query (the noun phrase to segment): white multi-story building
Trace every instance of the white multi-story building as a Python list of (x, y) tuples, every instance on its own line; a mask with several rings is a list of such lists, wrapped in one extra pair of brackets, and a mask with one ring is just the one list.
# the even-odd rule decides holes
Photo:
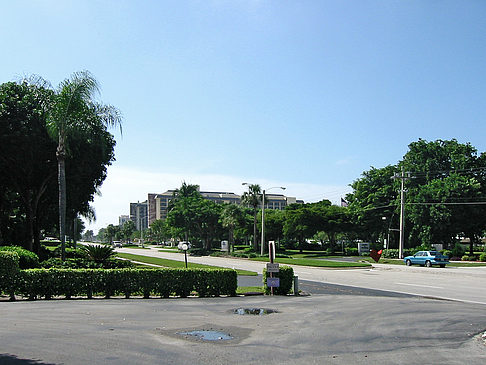
[[(146, 202), (148, 219), (147, 223), (149, 227), (155, 219), (166, 219), (170, 200), (173, 199), (175, 190), (169, 190), (161, 194), (149, 193), (148, 198)], [(279, 194), (265, 194), (266, 200), (265, 209), (274, 209), (283, 210), (288, 205), (295, 203), (305, 203), (301, 200), (298, 200), (294, 197), (289, 197)], [(241, 196), (238, 195), (231, 192), (212, 192), (202, 191), (201, 194), (203, 198), (222, 204), (241, 204)]]

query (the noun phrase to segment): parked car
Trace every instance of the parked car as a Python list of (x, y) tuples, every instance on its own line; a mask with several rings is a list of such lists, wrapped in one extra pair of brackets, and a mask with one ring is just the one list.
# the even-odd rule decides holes
[(411, 256), (408, 256), (403, 259), (407, 266), (411, 266), (413, 264), (417, 264), (423, 266), (430, 267), (433, 265), (438, 265), (443, 268), (449, 263), (448, 256), (445, 256), (436, 251), (420, 251)]

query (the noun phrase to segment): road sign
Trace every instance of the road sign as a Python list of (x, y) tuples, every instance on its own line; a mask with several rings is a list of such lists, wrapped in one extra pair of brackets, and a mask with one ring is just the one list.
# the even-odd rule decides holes
[(267, 287), (273, 288), (275, 287), (279, 287), (279, 278), (275, 278), (269, 277), (267, 279)]
[(266, 266), (267, 272), (272, 273), (278, 273), (279, 271), (279, 264), (277, 263), (267, 263)]

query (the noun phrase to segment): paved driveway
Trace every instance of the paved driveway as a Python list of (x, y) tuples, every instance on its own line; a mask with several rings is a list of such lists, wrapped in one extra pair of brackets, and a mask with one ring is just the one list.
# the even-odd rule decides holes
[[(351, 295), (332, 294), (303, 297), (262, 297), (161, 299), (113, 299), (0, 302), (0, 364), (133, 364), (405, 364), (415, 363), (430, 364), (486, 364), (486, 347), (477, 336), (486, 329), (486, 312), (483, 305), (428, 299), (417, 297), (397, 297), (355, 294)], [(206, 342), (178, 334), (190, 330), (220, 330), (234, 338), (227, 341)], [(279, 312), (262, 316), (243, 316), (232, 313), (238, 307), (275, 309)]]

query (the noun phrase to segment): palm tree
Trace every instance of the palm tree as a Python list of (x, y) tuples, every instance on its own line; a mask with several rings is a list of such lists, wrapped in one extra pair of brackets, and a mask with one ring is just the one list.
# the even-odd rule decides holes
[(59, 211), (59, 229), (61, 244), (62, 260), (65, 259), (66, 206), (66, 186), (65, 161), (68, 150), (67, 142), (69, 136), (76, 134), (82, 134), (89, 130), (91, 125), (100, 124), (107, 126), (121, 126), (121, 116), (118, 110), (112, 106), (99, 104), (94, 99), (95, 94), (99, 92), (99, 86), (97, 80), (87, 71), (75, 72), (69, 79), (67, 79), (61, 82), (52, 102), (47, 120), (47, 127), (52, 137), (57, 141), (58, 145), (56, 154), (58, 163)]
[(234, 245), (234, 230), (242, 225), (244, 220), (242, 208), (240, 206), (233, 204), (225, 204), (224, 208), (221, 214), (221, 218), (220, 220), (223, 227), (229, 229), (229, 242), (227, 252), (230, 253), (231, 249)]
[(248, 187), (248, 192), (244, 192), (241, 199), (242, 203), (247, 206), (253, 210), (254, 221), (253, 238), (253, 247), (255, 251), (258, 251), (257, 234), (257, 213), (258, 213), (257, 209), (261, 203), (261, 189), (260, 185), (256, 184), (249, 184)]

